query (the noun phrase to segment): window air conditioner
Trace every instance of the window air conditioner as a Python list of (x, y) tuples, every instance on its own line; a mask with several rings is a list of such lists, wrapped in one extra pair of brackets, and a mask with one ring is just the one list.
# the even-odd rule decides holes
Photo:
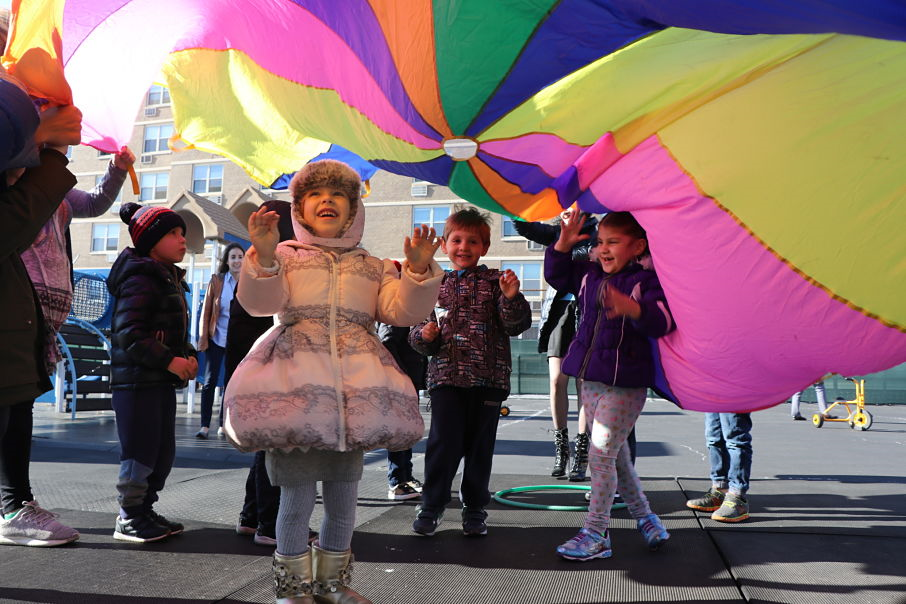
[(154, 156), (150, 154), (144, 154), (140, 156), (140, 163), (143, 164), (147, 165), (155, 163), (154, 162)]
[(146, 107), (144, 110), (144, 116), (147, 118), (155, 117), (158, 116), (159, 111), (158, 107)]
[(428, 187), (429, 183), (425, 181), (416, 181), (411, 184), (410, 191), (411, 197), (426, 197), (428, 194)]
[(531, 251), (539, 251), (544, 250), (544, 246), (536, 242), (530, 240), (528, 241), (527, 242), (527, 249)]

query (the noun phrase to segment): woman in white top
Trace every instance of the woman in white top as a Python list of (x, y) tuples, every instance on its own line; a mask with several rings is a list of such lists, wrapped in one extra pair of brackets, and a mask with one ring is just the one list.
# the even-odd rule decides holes
[[(206, 356), (204, 383), (201, 396), (201, 428), (196, 434), (196, 438), (207, 439), (213, 408), (215, 390), (224, 361), (230, 305), (233, 298), (244, 256), (244, 251), (238, 243), (231, 243), (225, 249), (217, 272), (213, 275), (207, 288), (202, 312), (201, 331), (197, 345), (197, 351), (204, 351)], [(222, 437), (223, 413), (221, 407), (218, 435)]]

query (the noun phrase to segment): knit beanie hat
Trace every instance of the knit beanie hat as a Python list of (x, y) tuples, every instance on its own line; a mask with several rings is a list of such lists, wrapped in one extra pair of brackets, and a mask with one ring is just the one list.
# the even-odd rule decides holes
[(119, 214), (122, 221), (128, 225), (128, 230), (137, 254), (147, 256), (155, 245), (168, 233), (176, 227), (181, 227), (185, 235), (186, 231), (186, 224), (182, 217), (170, 209), (158, 206), (144, 206), (131, 202), (122, 204)]

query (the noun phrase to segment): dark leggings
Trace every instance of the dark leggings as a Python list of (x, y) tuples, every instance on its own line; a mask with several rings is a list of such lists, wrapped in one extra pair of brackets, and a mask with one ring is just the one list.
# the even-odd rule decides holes
[(33, 423), (32, 407), (33, 401), (26, 402), (0, 407), (0, 501), (2, 501), (2, 510), (4, 514), (12, 513), (21, 508), (23, 503), (34, 500), (30, 487), (29, 470)]

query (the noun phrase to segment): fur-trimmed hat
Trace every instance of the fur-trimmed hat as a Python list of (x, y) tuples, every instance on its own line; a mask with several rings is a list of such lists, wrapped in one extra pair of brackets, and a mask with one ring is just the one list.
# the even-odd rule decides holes
[(321, 187), (334, 188), (344, 193), (349, 199), (352, 209), (356, 206), (361, 193), (361, 180), (357, 172), (345, 163), (335, 160), (326, 159), (306, 164), (293, 176), (289, 185), (289, 190), (294, 201), (299, 200), (305, 192), (311, 189)]
[[(348, 222), (339, 230), (338, 237), (343, 238), (357, 220), (361, 203), (361, 180), (359, 174), (344, 162), (328, 159), (308, 163), (294, 175), (289, 185), (289, 190), (292, 196), (293, 219), (301, 227), (317, 239), (317, 243), (322, 243), (335, 246), (338, 242), (327, 243), (316, 236), (311, 227), (304, 221), (299, 203), (305, 193), (314, 188), (324, 187), (340, 191), (350, 200), (350, 216)], [(296, 238), (301, 241), (310, 239), (297, 231)], [(356, 236), (356, 244), (361, 235)]]
[(144, 206), (131, 202), (122, 204), (119, 214), (122, 221), (128, 225), (128, 230), (137, 254), (147, 256), (155, 245), (168, 233), (176, 227), (181, 227), (186, 234), (186, 224), (182, 217), (170, 209), (158, 206)]

